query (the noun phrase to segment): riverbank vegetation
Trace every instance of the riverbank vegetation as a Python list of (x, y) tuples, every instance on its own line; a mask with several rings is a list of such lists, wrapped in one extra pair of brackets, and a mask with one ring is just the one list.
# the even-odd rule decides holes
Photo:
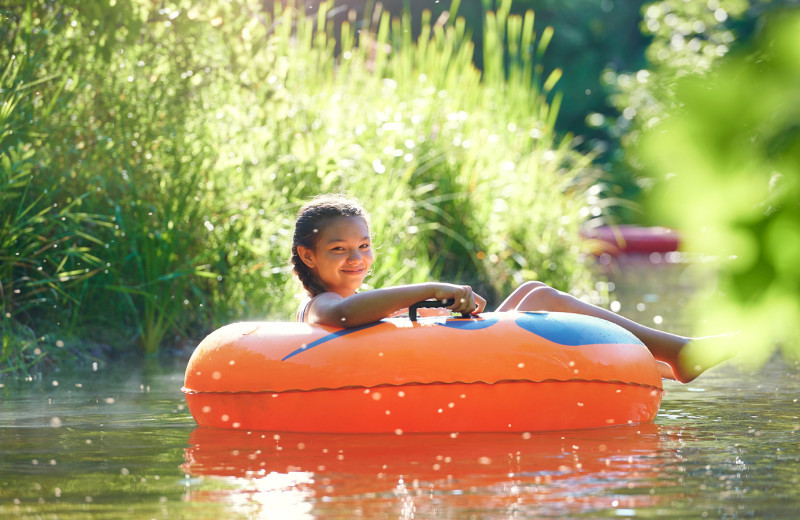
[(509, 17), (507, 5), (486, 17), (483, 72), (474, 67), (471, 40), (459, 18), (423, 19), (419, 39), (409, 38), (409, 20), (377, 12), (371, 26), (357, 29), (346, 21), (335, 35), (324, 4), (313, 17), (291, 6), (264, 13), (257, 2), (176, 2), (154, 8), (150, 2), (55, 2), (39, 0), (4, 14), (0, 176), (2, 199), (0, 222), (2, 293), (2, 371), (23, 371), (37, 363), (139, 347), (147, 355), (199, 337), (218, 324), (236, 319), (290, 319), (299, 290), (287, 268), (293, 219), (297, 206), (318, 192), (346, 191), (361, 199), (370, 210), (381, 263), (370, 284), (413, 282), (439, 277), (469, 281), (494, 298), (524, 279), (537, 278), (590, 297), (594, 291), (586, 266), (581, 263), (578, 227), (592, 215), (590, 196), (595, 177), (590, 158), (573, 150), (570, 136), (558, 137), (552, 129), (561, 98), (554, 90), (560, 71), (543, 72), (539, 62), (553, 33), (532, 34), (533, 13)]

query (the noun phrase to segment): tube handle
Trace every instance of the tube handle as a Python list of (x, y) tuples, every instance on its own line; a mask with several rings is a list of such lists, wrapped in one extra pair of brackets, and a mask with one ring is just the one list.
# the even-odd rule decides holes
[[(425, 300), (417, 302), (409, 307), (409, 318), (412, 322), (417, 321), (417, 309), (422, 308), (444, 308), (454, 304), (454, 299), (451, 298), (443, 301), (439, 300)], [(461, 313), (461, 318), (469, 318), (471, 314), (467, 313)]]

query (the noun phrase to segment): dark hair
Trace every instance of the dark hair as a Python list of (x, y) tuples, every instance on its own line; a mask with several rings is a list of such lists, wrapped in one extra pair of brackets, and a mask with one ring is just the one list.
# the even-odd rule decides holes
[(327, 290), (311, 268), (304, 263), (298, 254), (298, 245), (314, 250), (319, 239), (320, 233), (330, 219), (338, 217), (362, 217), (369, 223), (368, 215), (357, 200), (342, 194), (327, 194), (318, 196), (301, 208), (297, 216), (293, 238), (291, 263), (293, 264), (293, 271), (311, 297), (319, 295)]

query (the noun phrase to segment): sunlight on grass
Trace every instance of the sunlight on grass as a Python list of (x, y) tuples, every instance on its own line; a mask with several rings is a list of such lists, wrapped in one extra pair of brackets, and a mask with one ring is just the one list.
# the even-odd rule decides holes
[[(472, 284), (492, 301), (524, 280), (535, 278), (598, 301), (582, 256), (578, 226), (595, 215), (586, 193), (598, 177), (590, 158), (574, 150), (571, 136), (558, 137), (553, 129), (561, 100), (558, 88), (561, 70), (545, 71), (540, 61), (554, 32), (534, 33), (534, 12), (510, 16), (508, 0), (485, 18), (482, 72), (473, 65), (473, 45), (462, 18), (423, 13), (418, 37), (412, 37), (410, 15), (393, 18), (378, 7), (367, 26), (350, 17), (335, 27), (329, 15), (334, 4), (324, 2), (312, 15), (291, 1), (269, 13), (257, 0), (187, 2), (37, 1), (21, 3), (3, 13), (1, 62), (12, 64), (4, 76), (0, 178), (28, 219), (37, 217), (25, 239), (13, 238), (23, 213), (6, 204), (0, 209), (0, 239), (5, 240), (0, 275), (4, 331), (27, 326), (39, 351), (74, 353), (86, 347), (68, 337), (90, 338), (113, 349), (139, 348), (151, 356), (165, 346), (187, 344), (222, 323), (240, 319), (291, 319), (300, 289), (288, 268), (292, 226), (297, 207), (319, 192), (346, 191), (361, 199), (371, 213), (380, 264), (369, 284), (411, 283), (438, 277)], [(43, 266), (35, 258), (49, 242), (55, 244)], [(4, 358), (14, 357), (14, 334), (4, 347)], [(56, 349), (52, 342), (66, 338), (68, 348)]]

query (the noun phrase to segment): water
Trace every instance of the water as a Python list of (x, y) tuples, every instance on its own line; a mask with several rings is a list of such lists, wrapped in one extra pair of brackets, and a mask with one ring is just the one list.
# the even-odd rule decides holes
[[(4, 381), (0, 396), (0, 518), (116, 518), (411, 519), (614, 518), (797, 518), (800, 497), (800, 369), (777, 358), (757, 372), (742, 372), (730, 364), (713, 370), (688, 385), (667, 382), (665, 399), (654, 424), (581, 431), (536, 434), (412, 435), (325, 435), (219, 431), (196, 428), (179, 391), (183, 375), (180, 368), (149, 370), (128, 367), (83, 373), (49, 375), (32, 380)], [(617, 282), (624, 312), (640, 320), (662, 319), (665, 327), (681, 328), (663, 308), (687, 297), (677, 282), (669, 295), (656, 287), (669, 275), (676, 281), (682, 276), (679, 266), (662, 266), (644, 283), (635, 266), (626, 266), (627, 280)]]

